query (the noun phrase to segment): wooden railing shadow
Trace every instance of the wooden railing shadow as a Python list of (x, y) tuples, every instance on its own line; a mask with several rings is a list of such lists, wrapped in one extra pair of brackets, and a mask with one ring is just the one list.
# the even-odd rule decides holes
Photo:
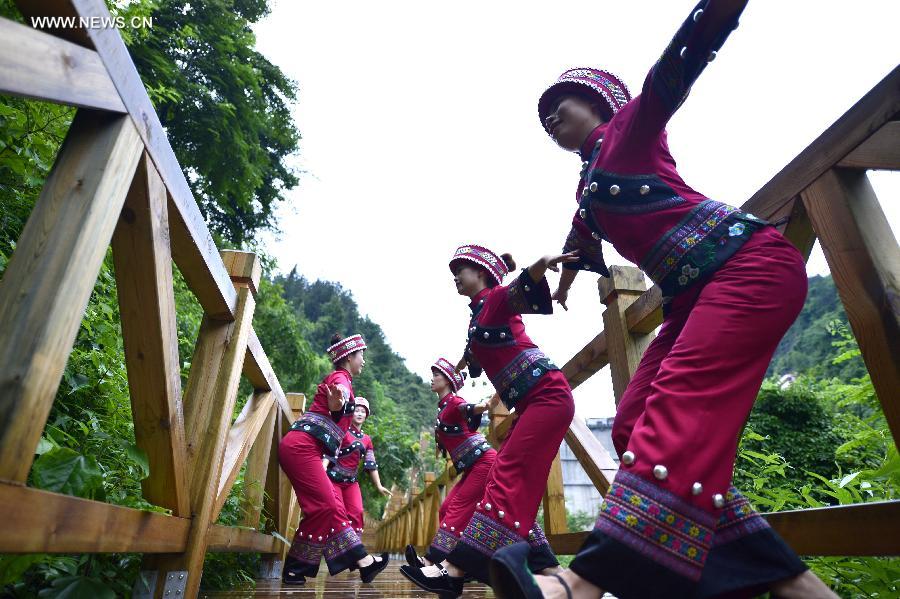
[[(217, 249), (119, 33), (114, 28), (38, 30), (0, 18), (0, 92), (79, 107), (0, 284), (0, 510), (4, 515), (0, 553), (144, 553), (134, 597), (196, 596), (206, 551), (260, 552), (269, 575), (277, 575), (300, 511), (290, 484), (278, 466), (276, 445), (303, 408), (303, 395), (285, 395), (252, 326), (261, 266), (255, 254)], [(94, 284), (110, 244), (113, 257), (136, 442), (149, 458), (150, 474), (142, 483), (143, 498), (172, 514), (147, 512), (30, 488), (24, 485)], [(185, 390), (181, 388), (173, 283), (173, 260), (204, 311)], [(17, 1), (23, 16), (110, 17), (103, 0)], [(243, 528), (214, 524), (244, 464)], [(232, 422), (241, 376), (254, 389), (238, 417)], [(258, 531), (262, 509), (272, 517), (264, 531)]]
[[(820, 243), (894, 439), (900, 439), (900, 250), (866, 174), (867, 169), (900, 170), (900, 71), (896, 68), (746, 202), (742, 209), (773, 222), (788, 217), (780, 229), (807, 259), (817, 238)], [(661, 294), (657, 286), (647, 290), (641, 272), (633, 267), (611, 266), (611, 277), (598, 279), (601, 300), (605, 305), (603, 330), (570, 359), (562, 369), (573, 389), (608, 365), (617, 404), (662, 319)], [(764, 514), (768, 521), (800, 555), (900, 555), (900, 500)], [(437, 531), (437, 507), (456, 478), (450, 463), (442, 474), (406, 498), (396, 496), (387, 509), (377, 537), (380, 548), (398, 551), (408, 542), (423, 548)], [(552, 466), (543, 502), (545, 527), (552, 547), (559, 554), (575, 554), (588, 533), (568, 532), (559, 455)], [(615, 474), (618, 465), (582, 421), (575, 418), (564, 439), (597, 489), (604, 495)], [(515, 416), (501, 407), (491, 414), (490, 439), (495, 446), (501, 445)]]

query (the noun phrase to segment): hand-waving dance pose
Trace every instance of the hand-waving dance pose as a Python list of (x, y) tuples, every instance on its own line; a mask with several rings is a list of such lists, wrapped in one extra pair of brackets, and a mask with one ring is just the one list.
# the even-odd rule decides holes
[(279, 463), (294, 487), (303, 514), (284, 566), (283, 581), (289, 584), (303, 584), (306, 577), (316, 577), (323, 552), (331, 576), (351, 567), (359, 567), (362, 582), (371, 582), (388, 563), (387, 553), (378, 558), (367, 554), (344, 509), (342, 498), (330, 481), (322, 464), (322, 455), (336, 456), (350, 423), (355, 407), (351, 378), (363, 370), (366, 345), (360, 334), (344, 338), (336, 334), (327, 350), (335, 368), (318, 387), (312, 404), (279, 444)]
[(323, 456), (327, 474), (338, 492), (352, 528), (361, 535), (364, 528), (364, 509), (361, 492), (357, 477), (360, 462), (369, 474), (377, 490), (384, 495), (390, 496), (391, 492), (382, 486), (375, 457), (374, 448), (371, 438), (360, 429), (369, 415), (370, 407), (368, 401), (361, 397), (356, 397), (352, 420), (336, 457), (332, 455)]
[(449, 492), (439, 508), (439, 524), (438, 529), (424, 557), (418, 557), (413, 546), (409, 544), (406, 549), (407, 563), (414, 568), (441, 563), (453, 549), (473, 515), (476, 503), (482, 498), (488, 475), (495, 461), (496, 452), (478, 430), (482, 415), (489, 405), (487, 401), (477, 404), (471, 404), (456, 394), (464, 383), (463, 373), (457, 372), (453, 364), (444, 358), (438, 358), (431, 368), (433, 374), (431, 388), (438, 396), (438, 412), (435, 422), (435, 436), (438, 449), (450, 457), (460, 478)]
[(501, 258), (482, 246), (466, 245), (457, 249), (450, 264), (459, 294), (469, 297), (472, 315), (468, 331), (469, 340), (462, 363), (468, 363), (471, 375), (477, 376), (483, 367), (504, 405), (515, 409), (518, 416), (496, 458), (474, 512), (442, 566), (431, 566), (420, 569), (404, 565), (400, 572), (419, 586), (444, 598), (461, 595), (464, 575), (486, 582), (488, 559), (502, 547), (526, 540), (529, 567), (535, 571), (555, 571), (558, 563), (535, 519), (553, 460), (574, 414), (574, 404), (570, 386), (561, 372), (526, 335), (521, 314), (552, 314), (549, 286), (544, 276), (548, 268), (555, 271), (558, 264), (576, 260), (573, 254), (546, 256), (525, 270), (508, 286), (501, 286), (502, 279), (515, 264), (507, 253)]
[(580, 152), (583, 163), (577, 198), (579, 203), (564, 251), (579, 250), (579, 262), (567, 265), (554, 297), (563, 304), (577, 269), (607, 274), (600, 239), (609, 241), (622, 256), (639, 265), (662, 290), (664, 321), (658, 336), (652, 341), (620, 402), (612, 433), (621, 466), (602, 504), (596, 526), (568, 570), (560, 578), (530, 577), (523, 566), (524, 546), (497, 553), (490, 570), (499, 597), (601, 597), (603, 588), (621, 598), (749, 596), (769, 588), (788, 597), (834, 597), (731, 485), (738, 440), (776, 346), (801, 309), (806, 291), (805, 265), (800, 253), (767, 222), (698, 193), (681, 180), (667, 146), (665, 124), (685, 99), (692, 84), (735, 27), (747, 0), (704, 0), (695, 7), (646, 78), (640, 95), (632, 100), (622, 81), (606, 71), (586, 68), (568, 70), (539, 98), (539, 116), (546, 130), (562, 148)]

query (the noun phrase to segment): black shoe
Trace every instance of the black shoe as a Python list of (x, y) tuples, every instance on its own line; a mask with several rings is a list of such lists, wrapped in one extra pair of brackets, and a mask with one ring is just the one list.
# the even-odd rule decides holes
[[(498, 550), (492, 557), (489, 567), (491, 586), (497, 599), (542, 599), (543, 595), (528, 567), (527, 561), (530, 549), (528, 543), (520, 542)], [(551, 574), (559, 581), (566, 593), (567, 599), (572, 599), (572, 593), (566, 582), (558, 574)]]
[(405, 558), (408, 565), (413, 568), (421, 568), (426, 565), (422, 559), (422, 558), (418, 556), (415, 547), (412, 545), (407, 545), (405, 551)]
[(440, 599), (455, 599), (461, 596), (463, 591), (463, 577), (451, 577), (445, 569), (441, 568), (442, 576), (434, 577), (429, 577), (422, 573), (421, 568), (415, 568), (404, 564), (400, 569), (401, 574), (420, 588), (426, 591), (437, 594)]
[(361, 581), (364, 583), (371, 583), (379, 573), (385, 569), (389, 561), (389, 553), (381, 553), (381, 560), (375, 560), (367, 566), (363, 567), (359, 567)]
[(300, 586), (305, 584), (305, 577), (296, 573), (285, 570), (282, 577), (282, 583), (287, 585)]

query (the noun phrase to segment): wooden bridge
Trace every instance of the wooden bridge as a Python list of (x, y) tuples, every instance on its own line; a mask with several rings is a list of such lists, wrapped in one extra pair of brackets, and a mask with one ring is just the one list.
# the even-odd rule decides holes
[[(0, 18), (0, 92), (79, 107), (76, 116), (0, 284), (0, 509), (4, 515), (0, 553), (142, 553), (144, 558), (134, 597), (197, 596), (206, 551), (257, 552), (264, 556), (262, 580), (276, 578), (299, 515), (296, 499), (278, 464), (274, 447), (303, 407), (303, 396), (284, 393), (252, 326), (260, 264), (255, 255), (216, 248), (118, 31), (111, 29), (40, 31)], [(900, 169), (900, 69), (893, 71), (750, 199), (742, 208), (769, 220), (789, 218), (782, 231), (806, 256), (819, 239), (894, 438), (900, 438), (900, 250), (866, 176), (866, 169)], [(24, 484), (103, 258), (112, 245), (136, 441), (149, 457), (150, 476), (143, 481), (143, 498), (171, 514), (143, 511), (43, 491)], [(613, 266), (610, 279), (599, 279), (604, 328), (567, 362), (563, 370), (574, 388), (609, 365), (616, 398), (620, 397), (661, 320), (659, 289), (647, 289), (637, 269)], [(797, 552), (804, 555), (900, 555), (900, 500), (768, 514), (767, 518)], [(377, 532), (376, 549), (400, 551), (407, 542), (424, 548), (437, 528), (437, 507), (456, 477), (450, 464), (442, 474), (425, 474), (426, 487), (393, 499)], [(171, 263), (175, 262), (205, 312), (186, 388), (181, 389)], [(606, 492), (617, 465), (580, 420), (575, 420), (565, 438), (597, 489)], [(545, 525), (553, 549), (561, 554), (575, 553), (585, 534), (567, 531), (560, 464), (555, 460), (544, 500)], [(345, 596), (417, 596), (398, 580), (394, 569), (372, 587), (360, 587), (353, 576), (311, 581), (307, 592)], [(25, 16), (109, 16), (102, 0), (18, 0)], [(214, 524), (245, 462), (244, 526), (226, 527)], [(501, 445), (515, 416), (502, 410), (491, 413), (491, 442)], [(236, 421), (231, 419), (242, 375), (255, 389)], [(262, 508), (274, 517), (272, 527), (258, 529)], [(264, 582), (259, 593), (278, 594), (278, 583)], [(473, 587), (471, 597), (487, 596), (483, 588)]]

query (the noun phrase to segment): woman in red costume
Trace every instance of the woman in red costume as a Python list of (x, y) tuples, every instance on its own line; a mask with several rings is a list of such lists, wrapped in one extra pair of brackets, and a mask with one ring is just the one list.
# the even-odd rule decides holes
[(345, 435), (337, 456), (329, 456), (325, 458), (326, 472), (340, 495), (343, 506), (353, 528), (360, 536), (364, 531), (364, 509), (361, 492), (357, 476), (360, 463), (369, 474), (376, 489), (383, 495), (390, 496), (391, 492), (381, 484), (372, 441), (369, 435), (362, 431), (362, 426), (369, 415), (370, 406), (366, 398), (356, 397), (354, 410), (351, 423)]
[(664, 324), (646, 352), (620, 402), (613, 429), (613, 441), (622, 464), (601, 506), (598, 522), (568, 570), (555, 577), (529, 576), (524, 565), (527, 546), (499, 551), (491, 565), (492, 582), (499, 597), (553, 597), (600, 598), (605, 590), (623, 599), (653, 597), (751, 597), (770, 589), (782, 597), (835, 597), (731, 485), (738, 440), (776, 346), (801, 309), (807, 285), (804, 260), (797, 250), (768, 222), (700, 194), (681, 180), (667, 146), (665, 126), (735, 26), (747, 0), (704, 0), (695, 7), (645, 79), (640, 95), (633, 99), (620, 79), (605, 71), (586, 68), (567, 70), (539, 99), (539, 116), (546, 130), (561, 148), (580, 153), (583, 163), (576, 198), (579, 204), (563, 251), (579, 251), (579, 261), (567, 265), (554, 297), (563, 305), (577, 269), (607, 275), (600, 240), (609, 241), (622, 256), (640, 266), (662, 291)]
[(504, 277), (515, 265), (508, 253), (500, 257), (482, 246), (466, 245), (457, 249), (450, 263), (458, 293), (469, 298), (472, 315), (468, 330), (468, 342), (461, 365), (468, 364), (471, 375), (478, 376), (484, 369), (504, 405), (516, 411), (517, 418), (496, 457), (473, 513), (446, 559), (441, 564), (420, 568), (404, 565), (400, 571), (421, 588), (447, 598), (460, 596), (465, 575), (486, 582), (488, 561), (497, 549), (523, 541), (529, 568), (533, 571), (555, 572), (558, 563), (535, 519), (552, 463), (574, 414), (574, 402), (569, 384), (558, 368), (527, 336), (521, 314), (552, 314), (550, 291), (545, 276), (547, 269), (557, 270), (557, 265), (578, 259), (572, 254), (545, 256), (525, 270), (507, 287), (501, 284)]
[(330, 481), (322, 464), (322, 455), (335, 456), (350, 425), (355, 406), (351, 379), (363, 370), (366, 345), (360, 334), (344, 338), (336, 334), (327, 350), (335, 368), (318, 387), (312, 404), (302, 417), (294, 423), (279, 445), (279, 464), (292, 483), (302, 510), (302, 517), (284, 566), (283, 581), (288, 584), (304, 584), (306, 577), (316, 577), (323, 553), (330, 574), (334, 575), (346, 569), (359, 568), (362, 582), (370, 582), (387, 566), (388, 558), (386, 553), (379, 558), (367, 554), (344, 509), (342, 498)]
[(445, 455), (449, 455), (459, 478), (440, 506), (438, 529), (424, 557), (418, 557), (413, 546), (409, 544), (406, 549), (406, 560), (410, 566), (416, 568), (441, 563), (453, 549), (474, 512), (476, 503), (481, 499), (489, 473), (495, 461), (496, 453), (482, 434), (478, 432), (482, 414), (487, 410), (488, 402), (471, 404), (456, 394), (463, 385), (464, 377), (446, 358), (438, 358), (431, 368), (432, 374), (431, 388), (438, 396), (438, 411), (434, 428), (437, 447)]

